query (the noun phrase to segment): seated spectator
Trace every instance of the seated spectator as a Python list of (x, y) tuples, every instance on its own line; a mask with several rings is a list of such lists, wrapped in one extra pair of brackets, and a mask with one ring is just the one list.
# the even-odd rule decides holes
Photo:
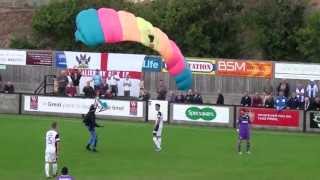
[(285, 109), (287, 106), (287, 99), (284, 95), (284, 92), (280, 91), (279, 94), (279, 95), (276, 99), (275, 105), (277, 110), (277, 111), (281, 111)]
[(259, 94), (259, 93), (256, 92), (252, 99), (252, 107), (262, 107), (263, 103), (263, 101)]
[(195, 91), (194, 94), (193, 99), (193, 103), (198, 104), (203, 104), (203, 99), (201, 95), (198, 91)]
[(269, 95), (265, 97), (264, 107), (267, 108), (274, 108), (274, 99), (272, 95)]
[(84, 95), (86, 98), (94, 98), (95, 96), (95, 92), (93, 88), (93, 87), (90, 86), (90, 80), (89, 83), (88, 81), (86, 85), (83, 89)]
[(77, 94), (76, 89), (76, 88), (71, 81), (67, 86), (66, 88), (66, 92), (67, 96), (72, 97), (73, 97)]
[(105, 98), (107, 95), (109, 89), (109, 85), (107, 84), (106, 80), (104, 80), (100, 88), (100, 94), (102, 98)]
[(243, 106), (247, 107), (251, 106), (251, 102), (252, 104), (251, 100), (250, 95), (249, 97), (247, 90), (244, 94), (244, 96), (242, 98), (240, 103), (242, 107)]
[(61, 175), (57, 177), (57, 180), (73, 180), (74, 178), (68, 174), (68, 168), (67, 167), (63, 167), (61, 171)]
[(171, 90), (167, 99), (168, 102), (171, 103), (175, 102), (176, 95), (174, 95), (176, 94), (172, 91)]
[(300, 81), (297, 85), (296, 90), (296, 95), (299, 100), (299, 108), (304, 109), (304, 105), (305, 93), (305, 89), (302, 83)]
[(291, 96), (288, 101), (287, 105), (287, 109), (299, 109), (299, 104), (300, 106), (299, 98), (295, 95), (297, 94), (293, 92)]
[(306, 91), (306, 95), (311, 99), (315, 98), (317, 95), (318, 91), (318, 87), (315, 83), (314, 81), (310, 81), (308, 85), (307, 86)]
[(175, 101), (175, 103), (184, 103), (185, 101), (185, 99), (182, 93), (181, 92), (176, 96)]
[(10, 93), (8, 94), (14, 93), (14, 88), (13, 84), (9, 81), (5, 84), (4, 89), (4, 93)]
[(305, 97), (304, 104), (304, 108), (302, 108), (306, 111), (312, 110), (311, 109), (310, 103), (311, 105), (310, 98), (309, 97)]
[(191, 89), (189, 89), (186, 96), (185, 97), (185, 103), (193, 103), (194, 99), (194, 97), (193, 93)]
[(282, 91), (284, 96), (287, 98), (289, 97), (290, 89), (290, 87), (287, 81), (288, 80), (282, 79), (279, 85), (278, 86), (277, 91), (279, 96), (281, 91)]
[(139, 99), (145, 101), (149, 101), (150, 97), (150, 93), (145, 90), (146, 89), (142, 89), (141, 88), (140, 93)]
[(312, 103), (312, 107), (309, 109), (316, 111), (320, 111), (320, 97), (318, 97), (320, 96), (316, 97), (314, 101)]
[(222, 93), (220, 92), (218, 92), (218, 97), (216, 103), (218, 105), (224, 105), (224, 97)]

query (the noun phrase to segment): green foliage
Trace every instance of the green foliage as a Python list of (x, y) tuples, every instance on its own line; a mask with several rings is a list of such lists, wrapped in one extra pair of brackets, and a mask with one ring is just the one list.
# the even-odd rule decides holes
[(253, 2), (249, 0), (180, 0), (160, 0), (146, 1), (142, 3), (132, 3), (126, 0), (67, 0), (63, 1), (52, 1), (49, 5), (39, 8), (34, 15), (32, 24), (33, 30), (32, 38), (12, 38), (11, 48), (29, 48), (84, 51), (98, 51), (132, 53), (158, 54), (152, 50), (139, 44), (131, 42), (104, 45), (96, 48), (89, 48), (80, 43), (76, 43), (74, 39), (75, 23), (75, 17), (81, 10), (89, 8), (111, 7), (118, 10), (127, 10), (149, 21), (164, 31), (170, 38), (177, 42), (185, 56), (233, 58), (248, 58), (278, 60), (299, 60), (316, 61), (320, 57), (319, 49), (320, 45), (319, 32), (319, 13), (313, 13), (309, 18), (305, 18), (305, 13), (308, 6), (307, 0), (257, 0)]
[(297, 33), (298, 51), (302, 53), (304, 57), (307, 61), (318, 62), (319, 64), (320, 60), (320, 12), (315, 12), (308, 17), (307, 20), (306, 26), (298, 31)]
[(257, 46), (261, 48), (263, 53), (264, 58), (274, 60), (296, 60), (301, 56), (297, 50), (296, 51), (298, 44), (296, 40), (296, 33), (299, 29), (303, 27), (304, 15), (305, 10), (307, 5), (306, 1), (290, 0), (258, 0), (257, 6), (252, 9), (249, 16), (251, 20), (251, 24), (255, 30), (257, 34), (256, 39)]

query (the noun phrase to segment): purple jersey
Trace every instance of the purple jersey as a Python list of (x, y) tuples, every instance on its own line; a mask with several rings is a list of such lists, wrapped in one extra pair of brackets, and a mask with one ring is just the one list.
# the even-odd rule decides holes
[(243, 115), (245, 116), (240, 116), (238, 120), (239, 132), (239, 138), (242, 140), (249, 140), (250, 138), (250, 119), (248, 115)]
[(57, 176), (57, 180), (74, 180), (72, 176), (66, 175), (62, 175), (58, 177)]

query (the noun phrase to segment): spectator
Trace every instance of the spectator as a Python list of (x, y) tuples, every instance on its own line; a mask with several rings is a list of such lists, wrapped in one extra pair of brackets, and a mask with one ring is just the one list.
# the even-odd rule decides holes
[(130, 81), (129, 76), (127, 76), (124, 81), (123, 84), (124, 92), (124, 96), (129, 98), (130, 96), (130, 91), (131, 85), (132, 87), (131, 80)]
[(113, 72), (111, 78), (110, 77), (110, 82), (109, 82), (110, 84), (112, 96), (116, 97), (118, 94), (118, 82), (120, 79), (120, 78), (116, 72)]
[(77, 93), (76, 87), (73, 85), (75, 83), (71, 82), (67, 85), (66, 90), (66, 95), (70, 97), (74, 97)]
[(164, 81), (162, 80), (160, 80), (157, 92), (158, 93), (157, 100), (165, 100), (166, 98), (167, 92), (167, 88), (164, 84)]
[(282, 79), (277, 89), (278, 94), (280, 97), (280, 92), (282, 91), (284, 96), (287, 98), (289, 97), (290, 89), (288, 82), (284, 79)]
[(310, 107), (311, 102), (310, 104), (310, 98), (309, 97), (305, 97), (304, 104), (304, 110), (307, 111), (311, 110), (311, 105)]
[(296, 95), (299, 100), (299, 107), (303, 109), (305, 96), (305, 89), (302, 83), (299, 82), (297, 85), (296, 90)]
[(272, 95), (267, 95), (265, 98), (264, 107), (267, 108), (274, 108), (274, 100)]
[(224, 105), (224, 97), (222, 93), (220, 92), (218, 92), (218, 97), (216, 103), (218, 105)]
[(184, 103), (185, 101), (185, 99), (182, 93), (180, 91), (179, 93), (176, 97), (175, 99), (175, 103)]
[(104, 80), (101, 86), (100, 90), (100, 94), (102, 98), (106, 98), (109, 88), (109, 86), (106, 81), (107, 80)]
[(186, 96), (185, 97), (185, 103), (193, 103), (194, 101), (194, 97), (193, 93), (191, 89), (189, 89)]
[(61, 71), (59, 76), (57, 77), (58, 89), (58, 95), (61, 96), (65, 96), (66, 94), (66, 87), (68, 84), (68, 78), (65, 71)]
[(68, 168), (67, 167), (63, 167), (61, 171), (61, 174), (58, 178), (57, 176), (57, 180), (74, 180), (74, 178), (68, 174)]
[(265, 94), (267, 95), (271, 95), (273, 92), (273, 90), (272, 81), (268, 79), (266, 84), (265, 84), (263, 89)]
[(150, 97), (149, 91), (148, 93), (145, 89), (141, 89), (140, 92), (140, 94), (139, 99), (145, 101), (149, 101)]
[(201, 95), (198, 91), (195, 90), (194, 94), (193, 101), (195, 104), (203, 104), (203, 99)]
[(306, 93), (308, 94), (306, 94), (311, 100), (316, 97), (318, 92), (318, 88), (314, 81), (312, 79), (308, 85), (307, 84)]
[(71, 74), (71, 78), (73, 85), (76, 89), (76, 95), (78, 96), (80, 95), (80, 91), (79, 87), (81, 76), (82, 78), (81, 71), (77, 70), (79, 69), (74, 69), (72, 73)]
[(296, 93), (293, 92), (291, 96), (288, 101), (287, 105), (287, 109), (299, 109), (300, 105), (300, 103), (299, 99), (296, 94)]
[(244, 94), (244, 95), (241, 100), (241, 104), (240, 102), (241, 106), (243, 106), (247, 107), (251, 106), (251, 102), (252, 104), (251, 100), (250, 95), (249, 97), (247, 90)]
[(5, 84), (4, 89), (4, 93), (9, 93), (10, 94), (14, 93), (15, 89), (14, 91), (14, 87), (13, 84), (9, 81)]
[(263, 105), (263, 101), (258, 92), (256, 92), (252, 99), (252, 107), (262, 107)]
[(140, 89), (145, 89), (144, 86), (144, 80), (142, 78), (140, 81), (139, 87), (140, 85)]
[(279, 95), (276, 99), (276, 103), (275, 104), (277, 111), (281, 111), (285, 109), (287, 106), (287, 99), (284, 95), (284, 93), (285, 92), (281, 91), (280, 90)]
[(95, 82), (94, 83), (94, 91), (100, 91), (100, 90), (102, 83), (102, 76), (100, 75), (100, 71), (98, 68), (95, 72), (95, 76), (94, 74), (91, 81)]
[(318, 97), (320, 96), (316, 97), (314, 101), (313, 100), (311, 110), (318, 111), (320, 111), (320, 97)]
[(171, 90), (167, 99), (168, 102), (171, 103), (175, 102), (176, 95), (174, 95), (176, 94), (172, 91)]
[(86, 98), (94, 98), (95, 97), (95, 93), (94, 89), (90, 86), (90, 81), (88, 81), (86, 85), (83, 89), (84, 94)]

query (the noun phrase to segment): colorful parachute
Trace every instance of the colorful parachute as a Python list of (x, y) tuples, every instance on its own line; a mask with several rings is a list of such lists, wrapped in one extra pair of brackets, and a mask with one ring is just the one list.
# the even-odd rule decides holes
[(170, 75), (175, 77), (176, 83), (179, 90), (186, 90), (192, 87), (192, 74), (186, 63), (182, 54), (176, 43), (169, 39), (166, 34), (162, 32), (159, 28), (153, 26), (151, 23), (140, 17), (137, 17), (131, 13), (124, 11), (115, 11), (114, 9), (106, 8), (102, 8), (100, 9), (89, 9), (81, 11), (77, 16), (76, 21), (77, 31), (75, 32), (76, 40), (80, 41), (89, 46), (96, 46), (105, 43), (116, 43), (124, 41), (131, 41), (138, 42), (157, 51), (163, 57), (168, 71)]

